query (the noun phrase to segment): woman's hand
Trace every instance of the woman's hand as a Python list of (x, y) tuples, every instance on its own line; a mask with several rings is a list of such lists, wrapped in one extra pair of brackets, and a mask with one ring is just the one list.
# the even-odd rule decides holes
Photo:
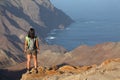
[(40, 53), (40, 48), (37, 49), (38, 53)]

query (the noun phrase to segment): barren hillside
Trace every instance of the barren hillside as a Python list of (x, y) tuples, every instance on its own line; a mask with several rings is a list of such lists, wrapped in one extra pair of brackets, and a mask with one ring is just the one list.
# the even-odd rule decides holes
[(69, 24), (74, 21), (68, 16), (60, 10), (59, 10), (52, 5), (50, 1), (51, 0), (0, 0), (0, 38), (1, 36), (0, 43), (0, 55), (1, 53), (0, 60), (0, 67), (4, 67), (8, 65), (15, 64), (19, 62), (25, 61), (24, 55), (23, 53), (23, 49), (24, 37), (27, 33), (30, 27), (34, 27), (36, 31), (39, 38), (44, 39), (44, 38), (52, 29), (57, 28), (61, 28), (61, 24), (62, 26), (63, 27), (69, 25)]

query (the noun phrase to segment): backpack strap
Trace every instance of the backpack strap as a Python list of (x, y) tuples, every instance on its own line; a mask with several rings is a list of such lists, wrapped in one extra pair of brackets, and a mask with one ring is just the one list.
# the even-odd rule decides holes
[[(27, 35), (25, 38), (28, 43), (28, 49), (30, 45), (30, 39)], [(35, 42), (36, 42), (37, 36), (35, 36), (34, 41)]]
[(27, 35), (26, 38), (25, 38), (28, 44), (28, 48), (30, 44), (30, 39)]

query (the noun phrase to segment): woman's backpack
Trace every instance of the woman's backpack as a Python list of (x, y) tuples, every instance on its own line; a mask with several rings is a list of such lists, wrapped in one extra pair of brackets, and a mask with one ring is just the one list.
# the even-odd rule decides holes
[(28, 48), (29, 50), (33, 50), (36, 49), (36, 41), (37, 37), (36, 37), (32, 39), (30, 37), (26, 36), (26, 38), (25, 38), (28, 43), (26, 44), (28, 44)]

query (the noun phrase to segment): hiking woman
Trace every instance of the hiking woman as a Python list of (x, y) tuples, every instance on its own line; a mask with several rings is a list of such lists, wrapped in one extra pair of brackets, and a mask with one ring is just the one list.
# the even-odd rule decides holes
[(30, 67), (31, 63), (30, 65), (31, 61), (31, 58), (33, 58), (34, 64), (34, 66), (36, 73), (38, 72), (37, 69), (38, 64), (37, 59), (37, 51), (40, 51), (39, 46), (39, 44), (37, 36), (36, 37), (34, 28), (30, 28), (30, 31), (29, 29), (28, 34), (25, 38), (24, 52), (27, 54), (27, 73), (30, 73)]

